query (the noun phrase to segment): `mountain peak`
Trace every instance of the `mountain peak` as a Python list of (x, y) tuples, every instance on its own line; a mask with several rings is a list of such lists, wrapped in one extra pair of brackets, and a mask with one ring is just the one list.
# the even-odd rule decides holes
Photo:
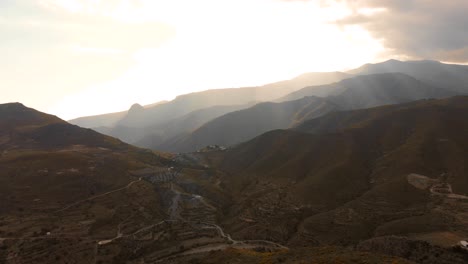
[(382, 62), (385, 63), (398, 63), (402, 62), (402, 61), (394, 59), (389, 59), (389, 60)]
[(18, 102), (11, 103), (0, 104), (0, 129), (7, 127), (12, 127), (20, 125), (28, 124), (41, 125), (53, 123), (60, 123), (65, 122), (55, 116), (49, 115), (38, 111), (34, 109), (29, 108)]
[(16, 102), (12, 102), (10, 103), (0, 104), (0, 108), (3, 110), (10, 110), (10, 111), (14, 110), (27, 109), (22, 103)]
[(131, 113), (136, 113), (144, 111), (144, 107), (137, 103), (136, 103), (134, 104), (133, 104), (130, 108), (128, 112)]

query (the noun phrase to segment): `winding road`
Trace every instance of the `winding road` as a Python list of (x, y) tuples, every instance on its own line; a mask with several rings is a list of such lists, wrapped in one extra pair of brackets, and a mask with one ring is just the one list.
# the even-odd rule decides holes
[[(114, 242), (113, 241), (123, 237), (128, 238), (130, 237), (135, 238), (134, 236), (139, 233), (146, 231), (154, 227), (162, 224), (166, 222), (173, 222), (180, 221), (197, 225), (202, 224), (204, 229), (216, 229), (219, 235), (227, 241), (224, 243), (209, 244), (188, 249), (184, 251), (159, 260), (156, 262), (162, 262), (170, 258), (173, 258), (178, 256), (209, 252), (212, 250), (222, 250), (231, 247), (242, 249), (252, 249), (260, 247), (269, 247), (274, 249), (287, 250), (289, 249), (282, 245), (270, 241), (262, 240), (252, 240), (238, 241), (233, 239), (230, 235), (225, 233), (222, 227), (216, 224), (204, 222), (197, 222), (189, 221), (181, 217), (180, 214), (179, 208), (182, 197), (182, 193), (175, 188), (173, 183), (171, 182), (170, 189), (174, 194), (171, 205), (169, 207), (168, 212), (169, 218), (155, 224), (139, 229), (131, 234), (125, 235), (121, 233), (121, 223), (118, 228), (117, 234), (114, 238), (98, 241), (97, 246), (104, 245)], [(128, 188), (133, 184), (142, 180), (140, 179), (130, 182), (127, 186), (108, 192), (86, 199), (80, 201), (67, 206), (56, 212), (63, 211), (79, 204), (85, 202)], [(201, 196), (192, 194), (193, 198), (198, 200), (205, 206), (213, 210), (218, 210), (210, 204)]]

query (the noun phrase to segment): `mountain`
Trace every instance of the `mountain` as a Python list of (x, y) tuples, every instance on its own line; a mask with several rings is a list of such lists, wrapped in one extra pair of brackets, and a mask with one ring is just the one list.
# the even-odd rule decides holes
[(80, 117), (75, 119), (69, 120), (70, 123), (86, 128), (105, 127), (109, 127), (115, 125), (116, 123), (127, 115), (127, 111), (120, 111), (122, 112), (111, 113), (99, 115), (83, 117)]
[(291, 101), (300, 99), (304, 97), (311, 96), (323, 97), (332, 96), (336, 95), (343, 91), (347, 88), (346, 85), (348, 83), (341, 81), (335, 83), (323, 85), (313, 86), (308, 86), (286, 95), (275, 100), (276, 102), (280, 102)]
[(458, 94), (450, 90), (440, 88), (421, 81), (409, 75), (397, 72), (392, 73), (378, 73), (359, 76), (343, 80), (337, 83), (327, 85), (306, 87), (277, 100), (284, 101), (296, 100), (306, 96), (335, 97), (340, 96), (348, 102), (340, 102), (347, 105), (346, 108), (353, 108), (352, 104), (360, 108), (376, 106), (384, 104), (397, 103), (425, 98), (437, 98), (442, 96)]
[[(233, 112), (217, 118), (205, 124), (187, 136), (169, 141), (154, 148), (167, 151), (180, 152), (193, 151), (208, 145), (217, 145), (230, 146), (250, 139), (270, 130), (290, 128), (307, 120), (321, 116), (332, 111), (347, 110), (373, 107), (388, 104), (395, 104), (428, 98), (439, 98), (451, 96), (454, 92), (433, 87), (404, 74), (398, 73), (387, 73), (353, 77), (328, 86), (319, 86), (320, 89), (333, 91), (333, 95), (324, 98), (312, 97), (305, 97), (291, 101), (286, 101), (279, 103), (263, 103), (244, 110)], [(288, 98), (295, 98), (306, 94), (312, 88), (308, 87), (288, 96)]]
[[(460, 97), (442, 100), (426, 100), (407, 104), (346, 112), (331, 113), (297, 127), (298, 131), (272, 131), (226, 151), (214, 149), (203, 152), (172, 155), (137, 148), (89, 129), (84, 129), (17, 103), (0, 105), (0, 263), (216, 263), (229, 261), (233, 263), (287, 263), (308, 262), (312, 259), (324, 263), (331, 259), (346, 263), (466, 263), (466, 256), (461, 249), (449, 247), (467, 233), (465, 196), (468, 189), (465, 166), (468, 147), (466, 140), (468, 97)], [(341, 113), (356, 118), (336, 129), (325, 119)], [(346, 116), (342, 118), (334, 116), (333, 120), (350, 120)], [(327, 127), (322, 134), (316, 127)]]
[(458, 94), (450, 90), (433, 86), (425, 83), (413, 77), (400, 73), (383, 73), (381, 74), (376, 74), (360, 76), (347, 80), (343, 80), (339, 85), (345, 88), (335, 96), (330, 97), (331, 100), (345, 109), (354, 109), (374, 107), (386, 104), (396, 104), (423, 99), (434, 98), (440, 98), (452, 96)]
[[(146, 141), (153, 145), (168, 138), (159, 136), (167, 134), (166, 129), (167, 124), (180, 122), (176, 120), (187, 119), (191, 112), (200, 110), (205, 112), (204, 118), (198, 118), (199, 122), (191, 122), (197, 126), (189, 127), (191, 131), (206, 122), (210, 120), (208, 117), (214, 118), (226, 113), (225, 109), (232, 107), (232, 111), (239, 110), (241, 106), (247, 107), (255, 102), (262, 101), (270, 101), (283, 96), (290, 92), (301, 88), (307, 86), (334, 82), (349, 77), (348, 73), (332, 72), (330, 73), (309, 73), (301, 75), (293, 79), (265, 85), (257, 87), (249, 87), (233, 89), (217, 89), (183, 95), (179, 96), (172, 101), (148, 106), (142, 108), (138, 111), (131, 111), (88, 117), (84, 117), (72, 120), (70, 122), (77, 125), (98, 130), (103, 133), (117, 137), (126, 142), (140, 145)], [(170, 134), (173, 136), (179, 136), (188, 132), (186, 128), (179, 130), (171, 130)], [(192, 114), (192, 117), (195, 121), (197, 115), (201, 116), (200, 112)], [(207, 114), (210, 108), (214, 114)]]
[(33, 150), (43, 148), (47, 149), (52, 148), (70, 147), (72, 145), (85, 145), (89, 147), (97, 147), (119, 149), (125, 149), (131, 147), (113, 138), (98, 133), (90, 129), (84, 129), (74, 125), (71, 125), (64, 121), (54, 116), (48, 115), (26, 107), (19, 103), (11, 103), (0, 105), (0, 135), (2, 139), (0, 145), (4, 151), (14, 151), (17, 149), (29, 149)]
[(26, 108), (25, 106), (20, 103), (9, 103), (7, 104), (0, 104), (0, 126), (5, 130), (12, 130), (16, 127), (25, 126), (38, 126), (59, 123), (66, 123), (60, 119), (55, 116), (50, 115), (46, 115), (30, 108)]
[(127, 232), (166, 218), (166, 212), (162, 205), (163, 195), (155, 191), (152, 184), (133, 175), (135, 171), (143, 170), (162, 171), (167, 170), (169, 160), (162, 155), (128, 145), (116, 139), (68, 123), (56, 117), (42, 113), (18, 103), (0, 104), (0, 263), (65, 263), (71, 261), (75, 263), (93, 263), (98, 260), (96, 251), (99, 241), (116, 236), (116, 229)]
[[(70, 124), (56, 117), (42, 113), (18, 103), (0, 105), (0, 263), (125, 263), (131, 261), (163, 261), (167, 258), (192, 250), (204, 252), (204, 247), (231, 246), (221, 227), (216, 227), (216, 219), (229, 198), (216, 187), (217, 176), (211, 174), (198, 163), (183, 167), (173, 155), (141, 149), (124, 143), (114, 138)], [(244, 248), (256, 248), (261, 245), (254, 241)], [(271, 248), (278, 247), (267, 245), (263, 248)], [(139, 111), (140, 107), (135, 105), (134, 110)]]
[[(227, 106), (216, 106), (200, 109), (183, 116), (169, 121), (161, 125), (145, 128), (146, 131), (140, 140), (136, 140), (134, 144), (138, 146), (154, 149), (156, 149), (162, 144), (173, 140), (190, 133), (209, 121), (225, 114), (247, 108), (253, 105), (253, 102), (252, 104)], [(162, 147), (160, 150), (165, 151)]]
[(312, 84), (317, 84), (330, 83), (348, 77), (348, 74), (337, 72), (331, 73), (311, 73), (302, 75), (290, 80), (269, 84), (263, 86), (232, 89), (217, 89), (183, 95), (179, 96), (168, 103), (149, 108), (138, 115), (127, 116), (118, 122), (117, 125), (133, 127), (148, 127), (163, 123), (174, 118), (180, 117), (196, 110), (213, 106), (226, 105), (238, 105), (247, 104), (252, 102), (267, 101), (273, 100), (290, 92)]
[[(127, 115), (130, 110), (113, 113), (104, 114), (91, 116), (81, 117), (69, 120), (70, 123), (83, 127), (88, 128), (107, 127), (112, 127), (118, 123), (122, 119)], [(145, 106), (143, 107), (149, 108), (154, 107), (158, 105), (166, 103), (168, 101), (162, 101)], [(139, 105), (140, 104), (136, 104), (132, 106)]]
[[(377, 106), (384, 104), (397, 103), (424, 98), (438, 98), (451, 95), (464, 94), (468, 93), (468, 74), (468, 66), (447, 64), (433, 61), (409, 61), (405, 62), (393, 60), (375, 64), (367, 64), (346, 73), (335, 72), (331, 73), (310, 73), (299, 76), (291, 80), (255, 87), (210, 90), (180, 96), (169, 102), (144, 107), (141, 111), (130, 111), (92, 117), (86, 117), (73, 120), (71, 122), (118, 138), (126, 142), (149, 148), (175, 151), (196, 149), (188, 145), (201, 146), (206, 143), (233, 144), (241, 142), (237, 140), (219, 140), (203, 141), (204, 135), (199, 135), (191, 138), (193, 132), (207, 123), (230, 112), (241, 110), (240, 106), (267, 101), (281, 102), (297, 100), (307, 96), (348, 98), (341, 102), (331, 102), (339, 105), (343, 110)], [(389, 81), (394, 83), (395, 87), (394, 91), (390, 94), (390, 88), (384, 77), (379, 79), (367, 78), (350, 78), (357, 75), (394, 74), (399, 74), (401, 78)], [(418, 95), (418, 89), (407, 89), (408, 86), (432, 86), (434, 90), (425, 96)], [(239, 140), (247, 140), (253, 136), (245, 136), (240, 132)], [(367, 88), (380, 86), (385, 87), (385, 91)], [(423, 83), (415, 84), (414, 80), (409, 80), (408, 75)], [(182, 125), (182, 119), (187, 119), (190, 126)], [(288, 127), (270, 125), (271, 129)], [(344, 90), (348, 90), (349, 96), (343, 96)], [(365, 89), (360, 92), (349, 92), (360, 89)], [(232, 111), (222, 111), (227, 109), (232, 106)], [(209, 109), (213, 110), (213, 114), (208, 114)], [(188, 120), (193, 111), (192, 120)], [(355, 89), (347, 89), (350, 85)], [(257, 131), (264, 132), (264, 128)], [(369, 94), (364, 94), (366, 89)], [(332, 84), (328, 84), (335, 81), (339, 81)], [(205, 113), (203, 119), (201, 113)]]
[(307, 119), (316, 117), (337, 109), (337, 106), (327, 101), (317, 97), (307, 97), (295, 101), (276, 103), (269, 102), (265, 103), (261, 103), (247, 109), (233, 112), (227, 114), (210, 121), (186, 136), (167, 141), (160, 145), (155, 147), (155, 149), (177, 152), (190, 152), (204, 147), (208, 145), (216, 145), (227, 146), (245, 141), (270, 130), (290, 127)]
[(219, 176), (199, 160), (185, 162), (186, 158), (137, 148), (105, 135), (70, 124), (56, 117), (42, 113), (18, 103), (0, 105), (0, 263), (92, 263), (165, 262), (170, 259), (195, 254), (204, 254), (216, 249), (232, 248), (238, 250), (250, 250), (258, 249), (279, 252), (286, 247), (267, 241), (233, 241), (216, 223), (231, 200), (218, 185)]
[[(433, 245), (448, 247), (455, 245), (468, 234), (468, 223), (466, 218), (468, 195), (467, 165), (468, 161), (468, 97), (455, 97), (441, 100), (424, 100), (403, 104), (359, 110), (332, 113), (306, 122), (295, 130), (277, 130), (269, 132), (225, 151), (217, 151), (198, 153), (208, 159), (208, 163), (224, 172), (221, 185), (236, 201), (226, 212), (222, 224), (234, 239), (266, 239), (285, 243), (290, 246), (297, 245), (356, 245), (361, 242), (362, 248), (380, 248), (381, 252), (411, 251), (411, 243), (388, 236), (397, 236), (426, 241)], [(440, 263), (433, 260), (421, 261), (422, 254), (428, 254), (426, 259), (436, 258), (427, 249), (417, 254), (413, 247), (414, 256), (409, 253), (398, 253), (419, 263)], [(466, 259), (450, 262), (447, 258), (444, 263), (463, 263)], [(421, 244), (421, 250), (428, 245)], [(371, 240), (378, 236), (381, 240)]]
[(191, 132), (210, 120), (230, 112), (246, 108), (254, 104), (250, 103), (251, 104), (241, 105), (215, 106), (196, 110), (184, 116), (172, 119), (164, 123), (144, 128), (118, 125), (111, 127), (97, 127), (93, 129), (101, 133), (115, 137), (135, 145), (150, 148), (154, 148), (164, 142), (181, 136)]
[(398, 72), (407, 74), (417, 79), (437, 87), (453, 90), (454, 92), (468, 94), (468, 66), (464, 65), (446, 64), (436, 61), (422, 60), (424, 61), (407, 61), (390, 60), (380, 63), (363, 65), (362, 67), (346, 72), (355, 75)]

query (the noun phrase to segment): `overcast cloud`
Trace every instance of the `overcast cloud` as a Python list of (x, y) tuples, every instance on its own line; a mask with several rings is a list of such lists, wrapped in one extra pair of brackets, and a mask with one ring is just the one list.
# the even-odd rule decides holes
[[(336, 22), (341, 26), (358, 25), (366, 29), (376, 38), (382, 40), (385, 47), (395, 55), (401, 55), (416, 59), (430, 59), (455, 62), (468, 62), (468, 0), (451, 0), (447, 1), (433, 0), (344, 0), (339, 2), (344, 3), (352, 7), (353, 13), (349, 16)], [(381, 8), (375, 12), (365, 12), (367, 8)], [(324, 1), (325, 5), (331, 1)]]

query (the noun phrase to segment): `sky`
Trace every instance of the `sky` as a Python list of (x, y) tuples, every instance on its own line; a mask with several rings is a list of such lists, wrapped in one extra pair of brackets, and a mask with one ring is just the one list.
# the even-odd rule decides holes
[(229, 88), (259, 85), (291, 78), (306, 72), (341, 71), (354, 68), (366, 63), (390, 59), (431, 59), (465, 64), (468, 60), (468, 0), (437, 1), (433, 0), (189, 0), (0, 0), (0, 103), (19, 102), (42, 111), (57, 115), (63, 119), (126, 110), (134, 103), (147, 104), (173, 99), (177, 95), (214, 88)]

